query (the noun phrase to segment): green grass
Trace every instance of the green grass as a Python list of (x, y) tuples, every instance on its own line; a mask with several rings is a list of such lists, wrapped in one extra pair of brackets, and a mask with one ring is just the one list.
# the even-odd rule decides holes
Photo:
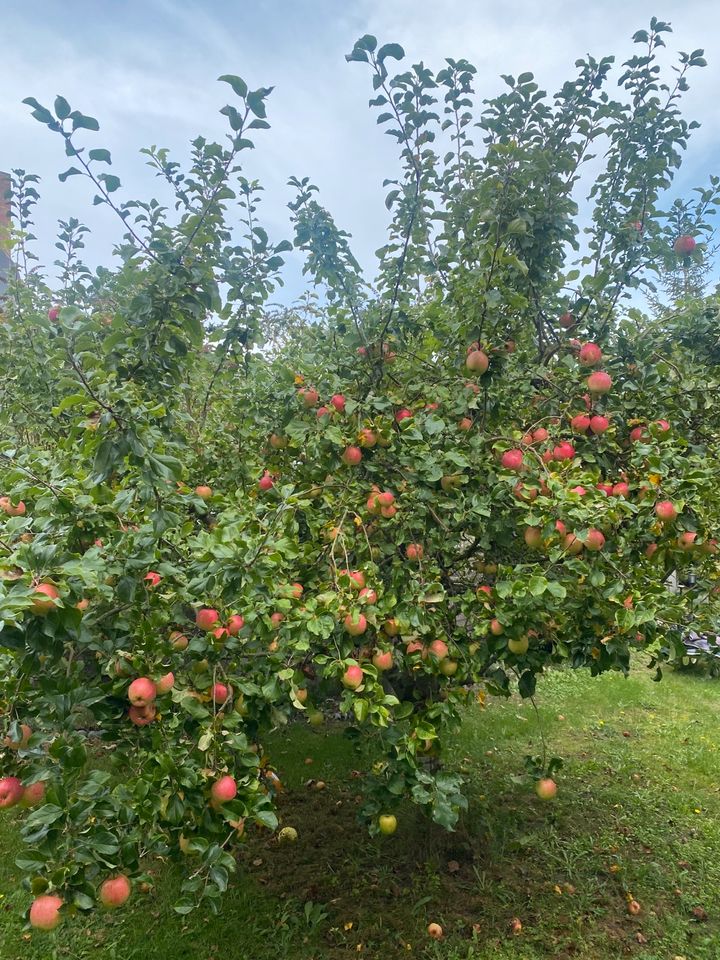
[[(537, 717), (531, 705), (515, 700), (471, 709), (448, 763), (465, 771), (470, 808), (454, 835), (433, 827), (412, 807), (402, 810), (397, 835), (371, 841), (356, 822), (360, 768), (367, 766), (338, 728), (317, 733), (300, 724), (271, 744), (270, 754), (287, 787), (279, 800), (281, 820), (299, 831), (297, 844), (280, 845), (267, 834), (256, 835), (238, 849), (240, 868), (217, 918), (198, 912), (182, 919), (172, 912), (181, 878), (174, 865), (149, 864), (157, 882), (151, 895), (135, 894), (132, 909), (68, 921), (56, 935), (28, 934), (20, 915), (30, 901), (12, 864), (18, 848), (12, 816), (0, 820), (0, 960), (216, 960), (333, 960), (354, 956), (377, 958), (419, 957), (440, 960), (608, 960), (629, 956), (645, 960), (716, 960), (720, 955), (720, 683), (675, 673), (656, 685), (640, 665), (627, 680), (615, 674), (592, 680), (587, 674), (551, 673), (538, 685), (539, 714), (550, 753), (566, 758), (556, 800), (540, 803), (521, 774), (524, 754), (541, 752)], [(439, 943), (430, 942), (424, 930), (430, 920), (442, 923), (446, 937)], [(626, 901), (631, 895), (642, 904), (641, 915), (630, 917)], [(514, 936), (509, 927), (516, 916), (523, 930)], [(326, 781), (318, 791), (311, 781)]]

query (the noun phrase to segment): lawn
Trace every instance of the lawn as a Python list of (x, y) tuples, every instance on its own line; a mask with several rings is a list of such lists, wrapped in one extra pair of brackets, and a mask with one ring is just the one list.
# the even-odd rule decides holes
[[(19, 886), (13, 862), (18, 850), (12, 814), (0, 820), (0, 960), (135, 960), (316, 960), (361, 956), (391, 960), (404, 956), (450, 960), (508, 960), (638, 958), (642, 960), (716, 960), (720, 954), (720, 681), (670, 673), (658, 684), (639, 663), (629, 680), (615, 674), (592, 680), (587, 674), (551, 673), (538, 684), (539, 717), (551, 753), (565, 757), (557, 799), (546, 804), (537, 799), (523, 774), (523, 756), (540, 751), (538, 719), (531, 704), (513, 700), (470, 709), (450, 763), (466, 772), (470, 807), (456, 833), (449, 835), (427, 823), (414, 808), (401, 811), (397, 835), (372, 841), (355, 821), (359, 773), (368, 763), (336, 727), (316, 732), (301, 724), (271, 744), (271, 755), (287, 786), (280, 800), (281, 823), (298, 828), (298, 842), (282, 845), (268, 835), (256, 835), (239, 848), (240, 869), (217, 918), (198, 912), (182, 919), (172, 911), (180, 879), (174, 865), (150, 864), (157, 883), (151, 894), (135, 894), (131, 909), (68, 921), (56, 936), (26, 932), (20, 915), (30, 898)], [(443, 924), (444, 941), (431, 942), (424, 929), (431, 920)], [(626, 906), (632, 897), (641, 904), (641, 914), (631, 917)]]

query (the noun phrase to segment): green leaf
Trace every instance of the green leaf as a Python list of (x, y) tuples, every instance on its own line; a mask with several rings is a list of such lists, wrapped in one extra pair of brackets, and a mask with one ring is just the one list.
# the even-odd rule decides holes
[(94, 900), (89, 896), (77, 890), (73, 895), (73, 904), (79, 909), (88, 911), (93, 909), (96, 905)]
[(266, 109), (263, 96), (255, 91), (248, 94), (246, 101), (251, 112), (258, 118), (266, 118)]
[(536, 674), (529, 670), (525, 670), (521, 676), (518, 685), (518, 689), (521, 697), (526, 698), (534, 696), (536, 688)]
[(111, 164), (111, 153), (106, 149), (101, 148), (90, 150), (88, 155), (90, 160)]
[(175, 912), (182, 916), (188, 915), (190, 913), (195, 909), (195, 904), (188, 898), (182, 898), (175, 904), (173, 908)]
[(248, 87), (245, 81), (240, 77), (233, 75), (223, 75), (218, 78), (218, 81), (228, 83), (236, 94), (243, 99), (247, 96), (248, 91)]
[(120, 188), (121, 182), (117, 176), (109, 174), (100, 174), (98, 177), (98, 181), (102, 182), (108, 194), (114, 192)]
[(82, 175), (83, 171), (75, 167), (70, 167), (65, 171), (59, 174), (58, 178), (60, 182), (65, 182), (69, 177), (77, 175)]
[(365, 699), (357, 698), (353, 702), (353, 711), (358, 722), (362, 723), (367, 719), (369, 711), (369, 704)]
[(405, 51), (401, 45), (396, 43), (389, 43), (383, 45), (379, 50), (377, 56), (378, 61), (382, 63), (388, 56), (399, 61), (403, 59), (405, 55)]
[(57, 96), (55, 100), (54, 107), (55, 113), (59, 120), (64, 120), (70, 116), (71, 108), (66, 99), (61, 96)]
[(33, 107), (32, 116), (39, 121), (48, 125), (52, 125), (56, 123), (54, 116), (48, 109), (44, 107), (34, 98), (30, 97), (23, 100), (23, 103)]
[(73, 122), (73, 131), (80, 129), (87, 129), (93, 131), (99, 131), (99, 126), (98, 121), (92, 117), (84, 115), (77, 111), (74, 111), (70, 116)]

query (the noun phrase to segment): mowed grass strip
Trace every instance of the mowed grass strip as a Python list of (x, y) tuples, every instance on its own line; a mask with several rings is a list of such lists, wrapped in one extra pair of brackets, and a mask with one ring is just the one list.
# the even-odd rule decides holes
[[(128, 907), (116, 913), (98, 912), (69, 921), (53, 936), (27, 932), (21, 915), (30, 900), (12, 863), (20, 850), (15, 816), (6, 813), (0, 821), (0, 960), (48, 960), (52, 957), (103, 960), (304, 960), (358, 956), (389, 960), (411, 956), (444, 960), (544, 960), (548, 958), (672, 960), (718, 960), (720, 951), (720, 682), (670, 673), (658, 684), (640, 663), (628, 680), (615, 673), (594, 679), (583, 673), (553, 672), (539, 682), (537, 706), (515, 699), (471, 707), (447, 764), (465, 773), (470, 809), (453, 835), (433, 826), (410, 804), (398, 810), (399, 828), (392, 838), (370, 839), (356, 820), (362, 775), (374, 758), (359, 752), (336, 724), (318, 732), (300, 724), (269, 739), (269, 752), (285, 786), (278, 800), (282, 824), (298, 829), (297, 843), (281, 844), (268, 833), (255, 832), (238, 849), (239, 870), (216, 918), (201, 909), (185, 918), (172, 912), (185, 864), (150, 862), (156, 885), (151, 895), (135, 893)], [(542, 803), (523, 773), (523, 756), (542, 752), (541, 727), (550, 754), (565, 758), (556, 800)], [(443, 925), (443, 941), (432, 942), (425, 931), (430, 921)], [(641, 905), (639, 915), (628, 912), (630, 899)]]

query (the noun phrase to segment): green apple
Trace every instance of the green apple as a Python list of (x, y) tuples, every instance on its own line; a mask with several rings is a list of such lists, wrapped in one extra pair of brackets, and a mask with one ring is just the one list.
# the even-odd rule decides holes
[(379, 829), (381, 833), (388, 836), (394, 834), (397, 828), (397, 819), (394, 815), (386, 814), (379, 816), (378, 823)]
[(514, 655), (523, 655), (527, 653), (529, 646), (529, 641), (527, 636), (524, 636), (518, 639), (508, 639), (508, 648)]

